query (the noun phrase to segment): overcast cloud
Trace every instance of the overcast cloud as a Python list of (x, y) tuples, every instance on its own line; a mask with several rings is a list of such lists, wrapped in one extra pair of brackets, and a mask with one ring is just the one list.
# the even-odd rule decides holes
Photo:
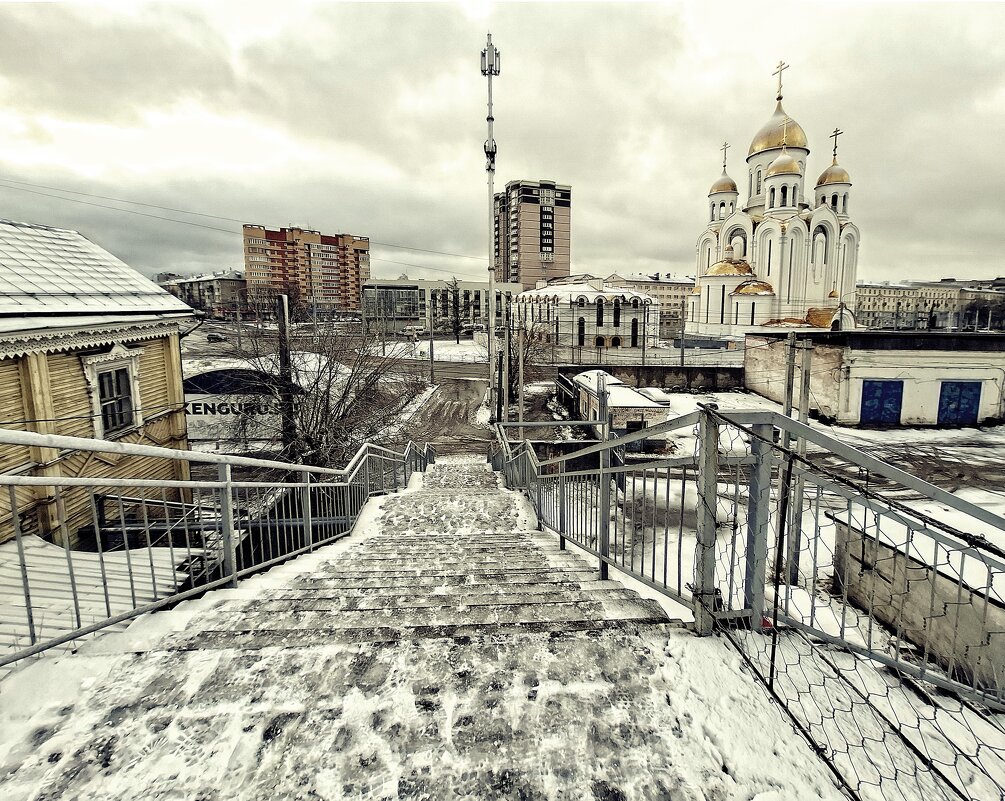
[[(841, 126), (840, 161), (853, 177), (851, 215), (862, 231), (859, 277), (874, 280), (1005, 275), (999, 238), (1005, 213), (1005, 45), (1005, 8), (996, 4), (499, 4), (204, 4), (0, 5), (0, 178), (276, 225), (295, 224), (368, 236), (378, 242), (478, 256), (486, 251), (485, 86), (478, 62), (488, 28), (502, 54), (502, 75), (495, 81), (498, 187), (515, 178), (550, 178), (573, 186), (573, 269), (578, 272), (653, 271), (693, 274), (696, 239), (704, 226), (706, 192), (720, 171), (721, 141), (730, 141), (729, 172), (743, 190), (746, 184), (745, 156), (751, 139), (774, 109), (774, 64), (786, 60), (785, 108), (810, 137), (809, 187), (830, 161), (829, 131)], [(225, 231), (180, 225), (48, 197), (56, 191), (0, 184), (0, 217), (75, 228), (145, 273), (219, 270), (241, 265), (240, 223), (125, 205), (134, 211), (178, 218)], [(486, 263), (373, 245), (373, 275), (481, 275)]]

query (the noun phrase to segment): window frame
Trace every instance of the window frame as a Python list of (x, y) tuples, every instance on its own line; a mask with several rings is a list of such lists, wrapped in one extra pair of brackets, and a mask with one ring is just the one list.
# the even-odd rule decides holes
[[(81, 361), (84, 371), (91, 403), (94, 437), (101, 439), (117, 438), (142, 426), (144, 421), (139, 390), (139, 359), (143, 352), (142, 348), (129, 349), (121, 344), (117, 344), (107, 353), (82, 357)], [(109, 429), (105, 422), (105, 408), (108, 404), (108, 397), (102, 397), (103, 376), (125, 370), (128, 391), (130, 422)], [(119, 386), (113, 378), (113, 390)]]

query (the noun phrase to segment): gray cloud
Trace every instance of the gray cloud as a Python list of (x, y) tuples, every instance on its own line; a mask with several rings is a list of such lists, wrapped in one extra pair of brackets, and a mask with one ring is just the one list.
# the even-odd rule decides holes
[[(323, 230), (347, 230), (380, 241), (475, 255), (486, 251), (485, 178), (480, 150), (484, 132), (484, 84), (476, 61), (489, 25), (503, 54), (503, 72), (496, 84), (499, 185), (516, 178), (552, 178), (572, 184), (574, 269), (693, 273), (695, 240), (704, 226), (705, 192), (719, 172), (719, 143), (730, 140), (729, 172), (744, 188), (746, 146), (773, 109), (773, 64), (780, 56), (793, 65), (786, 76), (785, 107), (811, 138), (807, 184), (829, 163), (829, 130), (842, 126), (840, 158), (854, 179), (852, 211), (863, 233), (860, 277), (875, 279), (1004, 274), (997, 234), (1005, 211), (1005, 167), (995, 151), (1005, 128), (1005, 51), (997, 44), (1005, 10), (995, 5), (851, 5), (842, 7), (783, 4), (765, 7), (622, 4), (500, 4), (486, 22), (446, 5), (362, 4), (293, 5), (283, 12), (241, 4), (216, 11), (174, 4), (145, 6), (130, 14), (77, 6), (0, 6), (0, 143), (0, 176), (274, 224), (307, 223)], [(77, 228), (142, 271), (220, 269), (240, 261), (239, 223), (187, 218), (234, 231), (233, 235), (142, 218), (0, 188), (0, 215)], [(207, 165), (197, 147), (165, 144), (142, 165), (123, 162), (112, 150), (94, 153), (94, 164), (59, 166), (60, 135), (51, 123), (118, 126), (142, 133), (152, 112), (168, 114), (183, 105), (236, 121), (234, 138), (261, 145), (276, 166), (265, 173), (228, 164)], [(374, 273), (388, 276), (410, 269), (378, 258), (475, 275), (481, 263), (374, 246)], [(16, 157), (28, 147), (54, 157), (50, 167)]]

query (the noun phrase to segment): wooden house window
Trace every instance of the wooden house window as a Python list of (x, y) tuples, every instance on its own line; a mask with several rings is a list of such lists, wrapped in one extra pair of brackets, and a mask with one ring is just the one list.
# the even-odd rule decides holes
[(138, 378), (138, 364), (142, 348), (128, 349), (121, 345), (115, 345), (109, 353), (83, 357), (82, 361), (91, 399), (96, 437), (108, 437), (142, 425), (143, 417), (140, 402)]
[(128, 368), (122, 367), (97, 373), (102, 432), (107, 435), (132, 427), (134, 422), (132, 383)]

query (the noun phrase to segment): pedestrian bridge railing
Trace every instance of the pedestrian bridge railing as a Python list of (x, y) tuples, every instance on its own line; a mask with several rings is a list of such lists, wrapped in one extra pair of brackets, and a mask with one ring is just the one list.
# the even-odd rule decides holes
[[(534, 429), (514, 423), (496, 424), (497, 439), (488, 457), (510, 487), (527, 493), (543, 526), (596, 559), (603, 577), (613, 568), (669, 597), (692, 617), (697, 634), (726, 636), (797, 728), (826, 759), (851, 797), (897, 798), (896, 785), (909, 780), (937, 798), (1002, 798), (1005, 772), (1005, 518), (848, 445), (828, 433), (772, 411), (721, 412), (710, 404), (689, 415), (552, 458), (540, 458), (530, 438)], [(638, 440), (648, 440), (645, 457), (627, 452)]]
[[(342, 470), (252, 458), (0, 429), (0, 443), (91, 454), (80, 476), (46, 475), (44, 467), (0, 476), (0, 668), (53, 648), (73, 648), (78, 638), (218, 587), (233, 586), (242, 578), (348, 535), (370, 496), (402, 489), (415, 471), (422, 471), (436, 459), (433, 448), (410, 443), (401, 451), (365, 443)], [(120, 461), (136, 460), (135, 478), (106, 477), (110, 464), (118, 476), (127, 475)]]

